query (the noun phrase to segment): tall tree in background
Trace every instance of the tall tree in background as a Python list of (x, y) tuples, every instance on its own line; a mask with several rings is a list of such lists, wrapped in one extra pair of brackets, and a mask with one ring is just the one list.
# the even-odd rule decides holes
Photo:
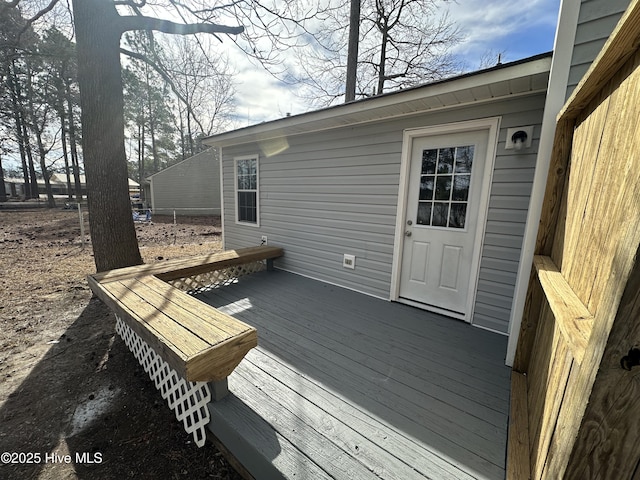
[(7, 87), (6, 91), (9, 95), (11, 100), (11, 108), (14, 124), (14, 135), (20, 151), (25, 189), (25, 199), (38, 198), (38, 185), (34, 162), (33, 153), (31, 142), (27, 109), (28, 100), (25, 93), (26, 87), (26, 79), (29, 73), (25, 62), (15, 58), (8, 62), (6, 80)]
[(233, 78), (235, 73), (229, 64), (227, 57), (223, 55), (212, 56), (209, 52), (213, 50), (209, 37), (197, 38), (197, 42), (191, 42), (183, 37), (177, 37), (170, 40), (163, 51), (162, 62), (167, 72), (174, 80), (172, 86), (179, 100), (180, 108), (181, 141), (183, 158), (197, 154), (202, 147), (198, 140), (225, 128), (235, 108), (234, 98), (235, 90)]
[(78, 202), (82, 197), (79, 161), (77, 147), (76, 130), (77, 132), (75, 109), (77, 102), (75, 89), (76, 85), (77, 71), (75, 46), (58, 28), (52, 27), (46, 31), (40, 44), (39, 53), (44, 63), (49, 65), (51, 70), (51, 93), (44, 100), (51, 105), (57, 115), (61, 131), (60, 138), (67, 182), (68, 199), (71, 200), (74, 192)]
[(345, 102), (349, 102), (355, 100), (355, 96), (357, 79), (357, 71), (359, 44), (360, 18), (361, 6), (361, 0), (350, 0), (349, 28), (349, 32), (347, 52), (346, 77), (345, 86)]
[(0, 137), (0, 179), (2, 179), (0, 182), (0, 202), (6, 202), (7, 198), (6, 186), (4, 180), (5, 175), (4, 170), (2, 163), (2, 159), (5, 153), (3, 143), (5, 142)]
[[(83, 154), (87, 181), (92, 243), (97, 270), (101, 271), (141, 263), (129, 201), (124, 130), (123, 92), (120, 58), (120, 39), (125, 32), (140, 31), (152, 31), (183, 35), (206, 33), (221, 39), (220, 35), (226, 35), (247, 54), (262, 64), (277, 67), (279, 63), (277, 55), (284, 47), (297, 45), (306, 31), (301, 27), (307, 19), (319, 18), (322, 8), (300, 2), (262, 3), (255, 0), (240, 0), (212, 6), (209, 2), (198, 0), (168, 1), (142, 0), (72, 0), (78, 62), (78, 81), (80, 89)], [(44, 7), (29, 18), (28, 25), (37, 22), (63, 3), (58, 0), (44, 0)], [(155, 12), (171, 7), (185, 23), (177, 23), (145, 15), (145, 12)], [(2, 0), (3, 5), (15, 8), (30, 4), (24, 0)]]
[[(133, 146), (130, 150), (130, 162), (132, 166), (132, 176), (142, 183), (146, 176), (154, 173), (176, 162), (176, 148), (178, 135), (175, 129), (175, 120), (172, 111), (172, 107), (175, 103), (165, 82), (156, 75), (148, 64), (133, 61), (123, 70), (126, 134), (133, 142)], [(135, 160), (131, 157), (135, 154)]]
[[(448, 51), (461, 40), (461, 34), (440, 8), (450, 0), (361, 0), (359, 41), (355, 96), (361, 98), (444, 78), (458, 72), (460, 68)], [(306, 61), (299, 60), (299, 77), (308, 87), (308, 98), (317, 99), (316, 104), (325, 106), (334, 103), (345, 95), (345, 85), (348, 41), (346, 37), (349, 29), (344, 19), (350, 19), (349, 4), (345, 3), (322, 27), (315, 35), (318, 42), (315, 48), (304, 52)]]
[(36, 38), (34, 32), (29, 28), (20, 11), (5, 3), (0, 3), (0, 67), (2, 71), (3, 87), (0, 91), (3, 107), (1, 111), (2, 127), (7, 133), (7, 138), (13, 138), (18, 147), (21, 161), (26, 199), (38, 196), (38, 187), (29, 137), (25, 108), (25, 98), (23, 94), (24, 65), (23, 58), (30, 55)]
[[(39, 71), (34, 70), (32, 61), (27, 61), (26, 78), (26, 117), (31, 131), (36, 140), (37, 150), (42, 176), (45, 185), (48, 207), (56, 207), (50, 180), (51, 173), (47, 164), (47, 155), (57, 140), (51, 136), (51, 126), (52, 108), (48, 102), (38, 100), (44, 97), (50, 97), (52, 89), (52, 74), (50, 66), (43, 65), (42, 58), (38, 55), (37, 67)], [(34, 89), (34, 83), (38, 85)]]

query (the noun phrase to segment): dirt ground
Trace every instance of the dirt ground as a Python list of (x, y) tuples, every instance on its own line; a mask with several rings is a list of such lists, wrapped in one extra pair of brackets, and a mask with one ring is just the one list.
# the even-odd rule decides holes
[[(185, 432), (152, 383), (114, 330), (115, 320), (108, 308), (92, 296), (85, 280), (86, 275), (95, 271), (89, 240), (88, 214), (85, 214), (85, 249), (82, 248), (78, 211), (40, 209), (27, 211), (6, 211), (0, 210), (0, 407), (0, 479), (210, 479), (241, 479), (211, 443), (199, 449)], [(136, 224), (141, 252), (146, 263), (220, 250), (220, 229), (218, 217), (178, 217), (176, 226), (172, 217), (155, 217), (151, 223)]]

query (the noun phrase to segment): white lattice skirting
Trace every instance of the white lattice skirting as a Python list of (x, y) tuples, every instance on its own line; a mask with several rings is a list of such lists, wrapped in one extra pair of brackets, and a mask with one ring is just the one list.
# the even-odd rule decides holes
[(267, 267), (264, 261), (256, 261), (248, 263), (242, 264), (214, 270), (192, 276), (175, 279), (167, 282), (173, 286), (190, 294), (200, 293), (206, 291), (233, 283), (243, 276), (258, 272), (263, 270)]
[(122, 338), (147, 373), (170, 407), (175, 413), (178, 420), (182, 422), (187, 433), (192, 434), (196, 445), (202, 447), (206, 440), (206, 428), (210, 420), (210, 416), (207, 405), (211, 400), (211, 395), (208, 383), (204, 382), (189, 382), (184, 379), (174, 370), (136, 333), (116, 315), (116, 331)]

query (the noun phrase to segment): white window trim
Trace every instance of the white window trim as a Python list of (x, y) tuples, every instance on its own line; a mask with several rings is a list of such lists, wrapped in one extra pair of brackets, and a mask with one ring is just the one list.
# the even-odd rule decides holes
[[(234, 157), (233, 168), (234, 195), (235, 215), (235, 223), (239, 225), (254, 227), (260, 227), (260, 161), (259, 154), (253, 154), (244, 156)], [(256, 215), (256, 222), (240, 221), (238, 213), (238, 188), (237, 169), (238, 162), (244, 160), (256, 160)]]

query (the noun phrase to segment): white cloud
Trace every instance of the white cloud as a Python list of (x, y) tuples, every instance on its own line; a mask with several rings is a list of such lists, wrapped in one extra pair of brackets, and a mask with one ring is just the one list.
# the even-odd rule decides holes
[(515, 60), (547, 51), (551, 48), (557, 21), (560, 0), (534, 0), (527, 2), (520, 0), (461, 0), (450, 7), (450, 15), (465, 35), (465, 41), (453, 51), (473, 66), (477, 66), (476, 60), (487, 52), (505, 52), (509, 60)]
[(240, 58), (243, 54), (241, 53), (233, 60), (245, 64), (236, 76), (237, 100), (238, 107), (237, 116), (241, 126), (252, 124), (284, 117), (287, 113), (294, 114), (303, 112), (309, 109), (293, 93), (294, 88), (279, 81), (261, 66), (252, 64), (247, 58)]

